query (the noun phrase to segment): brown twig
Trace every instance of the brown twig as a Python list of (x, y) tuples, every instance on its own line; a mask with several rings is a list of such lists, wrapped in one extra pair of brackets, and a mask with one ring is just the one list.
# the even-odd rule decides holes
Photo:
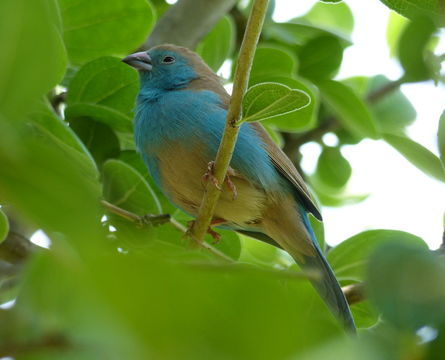
[(357, 284), (353, 284), (342, 287), (342, 290), (344, 294), (349, 305), (357, 304), (366, 300), (366, 296), (365, 285), (362, 283), (355, 283)]

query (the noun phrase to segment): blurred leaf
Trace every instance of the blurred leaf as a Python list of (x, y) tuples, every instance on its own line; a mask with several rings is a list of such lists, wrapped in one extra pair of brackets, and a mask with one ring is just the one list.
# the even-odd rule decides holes
[(116, 135), (108, 125), (95, 121), (91, 119), (82, 117), (71, 121), (70, 126), (83, 142), (88, 149), (99, 168), (104, 161), (110, 158), (114, 158), (118, 156), (120, 151), (119, 141)]
[[(0, 120), (0, 133), (2, 137), (0, 144), (0, 198), (4, 199), (26, 219), (39, 228), (44, 230), (46, 234), (61, 233), (67, 238), (73, 239), (73, 245), (80, 246), (89, 246), (87, 254), (91, 254), (91, 247), (96, 246), (97, 242), (90, 240), (100, 235), (100, 214), (98, 205), (99, 193), (98, 180), (85, 175), (78, 162), (71, 161), (66, 152), (59, 147), (59, 141), (48, 141), (31, 135), (30, 130), (17, 126), (8, 126)], [(21, 139), (12, 143), (3, 139)]]
[(266, 81), (265, 78), (268, 78), (276, 76), (286, 77), (290, 77), (294, 74), (296, 65), (296, 60), (294, 56), (288, 52), (277, 48), (259, 47), (256, 50), (250, 75), (249, 86), (252, 86), (258, 83)]
[(426, 47), (436, 29), (433, 23), (429, 20), (425, 18), (420, 18), (408, 23), (400, 37), (398, 48), (398, 57), (405, 72), (402, 80), (409, 82), (423, 81), (431, 78), (433, 71), (426, 59)]
[(65, 155), (67, 161), (72, 162), (86, 178), (99, 189), (99, 184), (98, 180), (99, 176), (97, 168), (93, 158), (83, 143), (66, 123), (54, 114), (47, 104), (40, 103), (38, 108), (30, 114), (31, 121), (30, 123), (35, 133), (45, 142)]
[(441, 116), (439, 121), (438, 136), (438, 143), (440, 156), (442, 161), (442, 165), (445, 166), (445, 111), (444, 111)]
[(237, 233), (231, 230), (227, 230), (217, 229), (217, 232), (221, 235), (221, 239), (215, 243), (213, 239), (208, 242), (215, 248), (222, 252), (226, 255), (235, 260), (239, 259), (241, 252), (241, 241)]
[(135, 103), (135, 98), (139, 89), (137, 73), (129, 67), (124, 65), (119, 58), (107, 57), (102, 57), (86, 64), (77, 72), (71, 81), (66, 101), (68, 106), (66, 112), (66, 116), (68, 120), (73, 117), (86, 116), (92, 117), (99, 121), (106, 123), (118, 131), (132, 131), (132, 124), (133, 110)]
[(2, 243), (6, 238), (9, 232), (9, 222), (7, 217), (5, 213), (0, 209), (0, 243)]
[(74, 64), (80, 64), (103, 55), (125, 55), (137, 48), (146, 38), (155, 21), (155, 13), (150, 3), (145, 0), (110, 0), (103, 2), (80, 0), (74, 3), (70, 0), (59, 0), (64, 27), (64, 38), (70, 60)]
[(401, 136), (389, 134), (384, 134), (382, 138), (387, 142), (404, 156), (409, 161), (415, 166), (426, 174), (438, 180), (445, 182), (445, 171), (439, 158), (429, 150), (405, 136)]
[(324, 254), (326, 246), (325, 241), (325, 235), (323, 223), (324, 222), (320, 221), (311, 214), (309, 212), (308, 216), (310, 223), (311, 226), (313, 230), (319, 246)]
[(203, 59), (215, 72), (218, 71), (221, 66), (228, 57), (230, 57), (234, 47), (235, 37), (235, 27), (230, 16), (223, 16), (221, 19), (207, 35), (198, 45), (196, 51)]
[(241, 254), (239, 260), (239, 261), (243, 263), (247, 263), (271, 267), (281, 266), (282, 267), (288, 267), (294, 261), (286, 259), (284, 262), (283, 259), (283, 251), (279, 249), (279, 248), (261, 241), (244, 235), (239, 235), (242, 242)]
[[(327, 28), (343, 32), (347, 34), (351, 34), (354, 27), (354, 20), (352, 12), (346, 3), (337, 1), (331, 1), (329, 2), (325, 1), (323, 2), (317, 2), (310, 10), (310, 11), (300, 18), (305, 20), (316, 26), (323, 26)], [(333, 6), (331, 3), (337, 3)]]
[(337, 119), (346, 129), (359, 136), (364, 136), (374, 139), (378, 138), (378, 133), (376, 125), (367, 105), (357, 95), (351, 88), (337, 81), (328, 80), (317, 84), (321, 92), (322, 98), (337, 116)]
[(433, 20), (438, 24), (444, 25), (444, 11), (442, 0), (379, 0), (391, 9), (408, 18), (412, 19), (416, 19), (423, 16), (426, 16)]
[(360, 233), (349, 238), (337, 245), (328, 252), (327, 258), (333, 269), (339, 281), (343, 284), (348, 284), (352, 282), (360, 282), (364, 281), (366, 268), (371, 255), (380, 245), (391, 243), (402, 243), (411, 245), (415, 245), (421, 248), (427, 249), (428, 247), (422, 239), (414, 235), (402, 231), (392, 230), (369, 230)]
[(0, 62), (0, 108), (3, 114), (8, 116), (15, 115), (21, 116), (32, 108), (32, 101), (47, 92), (62, 79), (66, 65), (66, 57), (65, 50), (56, 26), (56, 18), (52, 16), (48, 0), (2, 0), (0, 4)]
[(398, 46), (401, 34), (404, 32), (405, 28), (409, 22), (406, 18), (393, 11), (390, 11), (386, 32), (386, 38), (387, 42), (390, 52), (390, 56), (395, 57), (398, 51)]
[(399, 242), (381, 246), (371, 257), (367, 270), (367, 279), (369, 294), (385, 318), (400, 328), (416, 329), (422, 326), (438, 324), (445, 319), (445, 266), (441, 260), (424, 247)]
[(317, 164), (316, 171), (314, 175), (318, 177), (318, 180), (326, 184), (331, 187), (340, 189), (344, 187), (348, 181), (352, 173), (352, 169), (347, 159), (344, 158), (339, 148), (329, 147), (325, 146), (322, 151), (318, 159)]
[(304, 92), (300, 90), (290, 88), (284, 85), (277, 83), (261, 83), (250, 87), (244, 96), (242, 107), (243, 116), (241, 120), (249, 122), (261, 121), (297, 111), (310, 104), (310, 97)]
[(264, 29), (267, 36), (285, 43), (299, 47), (303, 45), (310, 40), (317, 37), (328, 35), (333, 35), (339, 38), (341, 45), (345, 48), (351, 45), (351, 41), (349, 37), (340, 32), (333, 30), (329, 30), (308, 24), (303, 21), (299, 21), (299, 19), (297, 19), (284, 23), (277, 23), (271, 24)]
[(336, 73), (342, 61), (343, 53), (343, 49), (337, 37), (327, 35), (318, 37), (312, 39), (302, 46), (298, 53), (300, 63), (299, 70), (299, 74), (304, 77), (313, 80), (319, 80), (332, 78)]
[(328, 207), (339, 207), (343, 206), (356, 204), (361, 202), (365, 200), (369, 197), (369, 194), (352, 194), (348, 192), (331, 190), (333, 189), (319, 184), (314, 178), (311, 178), (311, 183), (321, 204)]
[[(412, 104), (399, 88), (397, 88), (379, 99), (379, 101), (373, 102), (370, 106), (378, 125), (382, 132), (393, 133), (400, 133), (406, 127), (413, 123), (416, 118), (416, 111)], [(382, 75), (378, 75), (371, 78), (368, 84), (369, 87), (367, 93), (370, 94), (381, 89), (391, 81)]]
[(105, 199), (111, 203), (122, 208), (139, 215), (152, 214), (160, 214), (162, 211), (159, 202), (154, 193), (146, 181), (134, 168), (119, 160), (112, 159), (105, 162), (102, 169), (103, 175), (103, 182), (104, 186), (103, 193)]

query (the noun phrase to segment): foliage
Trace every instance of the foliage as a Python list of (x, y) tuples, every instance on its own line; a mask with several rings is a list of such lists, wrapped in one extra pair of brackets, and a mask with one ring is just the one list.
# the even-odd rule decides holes
[[(327, 252), (327, 257), (342, 285), (366, 283), (367, 300), (351, 306), (361, 337), (357, 339), (348, 338), (308, 282), (284, 251), (245, 236), (221, 230), (222, 240), (217, 245), (206, 239), (213, 252), (189, 247), (181, 232), (191, 217), (173, 208), (167, 198), (156, 188), (135, 148), (132, 137), (134, 100), (139, 86), (136, 72), (121, 62), (119, 58), (141, 45), (169, 5), (160, 0), (69, 1), (65, 0), (3, 0), (0, 4), (0, 268), (0, 303), (16, 300), (11, 309), (0, 309), (0, 357), (9, 356), (18, 359), (336, 359), (436, 359), (443, 355), (445, 328), (445, 301), (443, 257), (429, 251), (422, 239), (407, 233), (383, 229), (360, 232)], [(445, 182), (445, 115), (441, 117), (438, 132), (440, 158), (406, 136), (405, 128), (415, 120), (415, 110), (400, 90), (401, 83), (429, 80), (441, 82), (440, 57), (434, 53), (434, 37), (443, 22), (439, 1), (381, 0), (408, 19), (390, 27), (391, 48), (405, 72), (397, 83), (380, 76), (335, 79), (346, 49), (351, 43), (354, 19), (346, 3), (335, 1), (315, 2), (308, 14), (285, 23), (266, 21), (250, 75), (250, 89), (244, 99), (244, 121), (260, 121), (275, 138), (295, 147), (313, 140), (323, 145), (314, 174), (307, 178), (322, 206), (341, 206), (367, 197), (346, 192), (352, 169), (341, 148), (367, 138), (387, 141), (420, 171)], [(247, 15), (241, 6), (222, 17), (196, 49), (216, 71), (226, 60), (237, 60), (236, 31), (240, 31), (239, 18)], [(51, 239), (50, 249), (28, 250), (10, 246), (13, 236), (27, 237), (40, 228)], [(102, 207), (102, 198), (138, 216), (170, 214), (173, 220), (155, 227), (148, 216), (135, 223)], [(326, 132), (334, 132), (340, 141), (336, 147), (325, 146), (320, 139)], [(322, 224), (311, 218), (321, 247), (325, 248)], [(420, 329), (436, 330), (435, 337), (419, 339)], [(227, 263), (216, 251), (233, 260)]]

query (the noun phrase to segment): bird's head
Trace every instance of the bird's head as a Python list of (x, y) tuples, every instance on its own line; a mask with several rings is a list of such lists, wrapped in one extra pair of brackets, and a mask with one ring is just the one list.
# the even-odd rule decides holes
[(212, 71), (202, 60), (197, 54), (183, 47), (168, 44), (154, 47), (145, 52), (140, 52), (132, 54), (122, 60), (139, 71), (141, 80), (141, 86), (166, 90), (172, 90), (186, 87), (189, 83), (203, 76), (215, 76)]

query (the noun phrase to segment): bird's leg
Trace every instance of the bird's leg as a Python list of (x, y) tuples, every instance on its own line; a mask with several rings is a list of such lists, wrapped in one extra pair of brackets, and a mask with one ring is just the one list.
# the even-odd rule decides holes
[[(214, 244), (219, 242), (222, 236), (211, 228), (213, 226), (222, 224), (227, 222), (226, 220), (217, 218), (212, 220), (208, 229), (207, 228), (207, 232), (214, 240)], [(196, 221), (197, 220), (192, 220), (187, 223), (188, 225), (188, 231), (186, 232), (190, 232), (192, 229)]]
[[(211, 180), (214, 185), (218, 190), (222, 190), (222, 189), (218, 181), (214, 175), (214, 167), (215, 163), (216, 162), (212, 161), (208, 163), (208, 165), (206, 173), (202, 177), (204, 181), (208, 181)], [(235, 171), (231, 168), (228, 169), (228, 170), (224, 181), (229, 189), (232, 193), (232, 198), (234, 201), (237, 197), (237, 190), (235, 185), (232, 181), (230, 177), (235, 175)]]

